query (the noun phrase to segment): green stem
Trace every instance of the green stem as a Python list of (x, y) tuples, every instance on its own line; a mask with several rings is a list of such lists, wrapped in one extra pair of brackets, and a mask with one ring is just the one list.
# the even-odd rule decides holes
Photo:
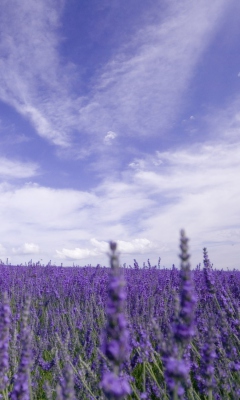
[(213, 400), (212, 393), (212, 389), (210, 389), (208, 393), (208, 400)]
[(173, 400), (178, 400), (178, 394), (177, 393), (178, 385), (176, 385), (174, 389), (174, 393)]
[(143, 392), (147, 391), (146, 390), (146, 369), (145, 362), (143, 362)]

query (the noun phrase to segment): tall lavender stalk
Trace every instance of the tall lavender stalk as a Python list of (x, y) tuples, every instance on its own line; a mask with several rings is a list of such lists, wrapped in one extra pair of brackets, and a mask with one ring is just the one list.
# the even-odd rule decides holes
[(212, 270), (212, 266), (210, 263), (210, 261), (208, 255), (207, 248), (203, 248), (203, 256), (204, 270), (203, 268), (205, 279), (206, 285), (209, 292), (210, 299), (215, 292), (215, 287), (214, 289), (215, 284), (213, 275)]
[(111, 248), (110, 261), (111, 267), (108, 291), (108, 301), (106, 313), (107, 315), (107, 324), (105, 329), (103, 342), (102, 345), (102, 351), (108, 359), (111, 366), (110, 370), (105, 370), (103, 374), (100, 386), (109, 400), (121, 400), (125, 398), (125, 396), (131, 393), (131, 389), (126, 377), (122, 376), (121, 372), (123, 363), (129, 358), (129, 333), (127, 328), (127, 324), (124, 313), (126, 296), (125, 287), (125, 282), (120, 269), (118, 255), (116, 252), (117, 244), (113, 242), (110, 242), (110, 250)]
[(188, 253), (188, 238), (186, 238), (184, 230), (181, 230), (181, 241), (180, 245), (181, 253), (179, 256), (181, 260), (180, 281), (180, 309), (179, 313), (178, 322), (174, 328), (174, 337), (176, 341), (183, 348), (187, 346), (191, 339), (194, 335), (194, 316), (195, 310), (196, 296), (194, 292), (194, 286), (193, 284), (189, 260), (190, 256)]
[(9, 357), (8, 353), (9, 343), (9, 338), (10, 316), (10, 308), (6, 292), (4, 292), (3, 297), (3, 302), (1, 306), (0, 313), (0, 392), (5, 390), (8, 382), (7, 371), (8, 373), (9, 363)]
[(165, 360), (165, 377), (168, 391), (170, 398), (175, 400), (184, 398), (185, 390), (190, 383), (189, 376), (189, 365), (184, 356), (188, 345), (191, 339), (194, 335), (194, 314), (196, 298), (192, 280), (189, 259), (190, 255), (188, 253), (188, 238), (186, 238), (184, 230), (180, 231), (181, 236), (180, 245), (181, 253), (179, 256), (181, 260), (180, 281), (180, 307), (176, 323), (173, 324), (173, 345), (171, 353)]

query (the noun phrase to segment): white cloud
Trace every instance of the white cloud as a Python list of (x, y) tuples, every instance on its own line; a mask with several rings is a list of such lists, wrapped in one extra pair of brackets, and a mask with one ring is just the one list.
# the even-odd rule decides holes
[(23, 243), (25, 244), (16, 249), (14, 248), (12, 248), (12, 252), (13, 254), (17, 254), (22, 255), (22, 254), (27, 255), (27, 254), (34, 255), (39, 253), (40, 251), (39, 246), (33, 243)]
[(1, 219), (0, 232), (2, 243), (7, 253), (9, 248), (18, 249), (11, 255), (17, 263), (24, 262), (20, 257), (19, 250), (24, 255), (21, 243), (29, 243), (29, 236), (41, 249), (41, 257), (47, 261), (54, 258), (66, 260), (85, 260), (92, 262), (108, 264), (109, 240), (117, 241), (120, 253), (120, 263), (132, 257), (139, 261), (161, 256), (163, 264), (169, 266), (173, 263), (178, 263), (179, 230), (184, 227), (189, 238), (193, 267), (202, 260), (202, 247), (208, 247), (210, 258), (218, 268), (230, 266), (238, 267), (240, 217), (239, 212), (240, 189), (237, 179), (240, 174), (240, 143), (211, 142), (204, 144), (197, 144), (170, 152), (157, 152), (144, 158), (137, 169), (128, 168), (124, 173), (121, 181), (106, 179), (90, 192), (64, 189), (56, 190), (29, 183), (21, 187), (10, 185), (0, 185), (0, 215)]
[(143, 254), (147, 253), (152, 250), (156, 250), (158, 247), (157, 245), (153, 243), (149, 240), (145, 238), (142, 238), (138, 239), (133, 239), (133, 240), (129, 242), (125, 241), (120, 241), (122, 240), (117, 241), (118, 245), (119, 251), (126, 254), (134, 254), (138, 253)]
[[(96, 196), (90, 194), (85, 192), (80, 192), (72, 190), (58, 190), (42, 187), (30, 182), (19, 188), (10, 188), (1, 194), (1, 216), (5, 216), (6, 227), (14, 226), (16, 220), (19, 225), (39, 226), (43, 230), (46, 226), (49, 229), (65, 229), (71, 226), (77, 227), (86, 217), (90, 212), (91, 206), (94, 206), (97, 200)], [(82, 210), (87, 207), (87, 215), (82, 215)], [(75, 215), (78, 215), (77, 220)]]
[(0, 177), (5, 178), (27, 178), (32, 177), (37, 175), (38, 173), (39, 166), (35, 163), (29, 162), (27, 163), (19, 161), (10, 160), (4, 157), (0, 157)]
[(95, 257), (95, 256), (99, 255), (95, 253), (94, 250), (78, 248), (73, 249), (75, 250), (67, 249), (63, 248), (62, 251), (56, 250), (57, 256), (56, 258), (74, 260), (80, 260), (88, 258), (91, 256)]
[(93, 246), (95, 246), (95, 250), (101, 253), (106, 253), (109, 249), (109, 243), (106, 241), (99, 241), (94, 238), (93, 239), (92, 237), (90, 241)]
[[(145, 238), (138, 238), (130, 241), (124, 241), (116, 239), (115, 240), (117, 243), (117, 248), (121, 253), (128, 254), (139, 253), (143, 254), (149, 251), (149, 250), (156, 249), (157, 245)], [(97, 251), (98, 250), (102, 253), (106, 253), (109, 249), (109, 242), (103, 241), (99, 241), (94, 238), (91, 241), (92, 245), (96, 246)]]
[[(89, 258), (90, 257), (98, 257), (102, 255), (109, 255), (109, 242), (105, 241), (99, 241), (94, 238), (93, 237), (90, 241), (93, 246), (96, 246), (92, 249), (86, 248), (75, 248), (74, 250), (68, 249), (56, 250), (57, 258), (68, 259), (76, 261)], [(117, 249), (120, 253), (125, 254), (143, 254), (147, 253), (152, 250), (157, 248), (156, 244), (153, 243), (147, 239), (136, 239), (129, 241), (122, 241), (116, 239), (117, 245)]]
[(147, 162), (143, 159), (136, 158), (135, 160), (134, 158), (134, 161), (128, 164), (130, 168), (137, 170), (140, 170), (145, 168), (146, 163)]
[(116, 133), (112, 131), (108, 131), (107, 135), (104, 137), (104, 142), (107, 144), (111, 144), (111, 141), (117, 137), (117, 134)]

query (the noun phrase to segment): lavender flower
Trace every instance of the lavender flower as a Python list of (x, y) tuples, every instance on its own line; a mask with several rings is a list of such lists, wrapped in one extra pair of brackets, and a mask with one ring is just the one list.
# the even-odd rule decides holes
[(207, 250), (206, 248), (203, 248), (203, 252), (204, 270), (204, 274), (207, 287), (211, 297), (215, 292), (214, 286), (215, 284), (212, 272), (212, 267), (209, 260)]
[(56, 388), (57, 400), (64, 400), (63, 393), (61, 386), (58, 384)]
[(64, 379), (62, 383), (62, 388), (63, 398), (66, 400), (75, 400), (76, 396), (75, 397), (74, 382), (74, 375), (73, 370), (70, 364), (66, 364), (64, 368), (63, 373)]
[(205, 342), (202, 346), (201, 354), (200, 373), (200, 389), (203, 394), (211, 396), (212, 390), (214, 387), (214, 362), (217, 356), (215, 350), (215, 343), (214, 345), (215, 337), (214, 330), (211, 323), (207, 332)]
[(181, 262), (180, 281), (180, 310), (178, 318), (178, 323), (174, 327), (174, 337), (177, 342), (187, 346), (188, 343), (194, 335), (194, 317), (196, 300), (196, 296), (194, 292), (194, 288), (192, 280), (189, 260), (188, 247), (187, 243), (189, 239), (186, 239), (184, 230), (181, 230), (181, 242), (180, 247), (182, 251), (180, 255)]
[(4, 292), (3, 297), (3, 303), (1, 307), (0, 314), (0, 391), (6, 390), (5, 389), (8, 382), (7, 372), (9, 367), (9, 358), (8, 354), (9, 340), (10, 313), (10, 309), (6, 292)]
[(170, 398), (172, 398), (176, 388), (177, 388), (177, 394), (181, 397), (184, 393), (184, 382), (188, 380), (189, 369), (184, 360), (178, 359), (173, 357), (169, 357), (166, 364), (165, 378), (167, 383), (168, 389), (170, 396)]
[(48, 362), (42, 359), (42, 358), (43, 357), (39, 358), (38, 363), (41, 368), (45, 371), (47, 371), (51, 370), (51, 369), (55, 364), (55, 360), (52, 360)]
[(131, 390), (128, 382), (126, 378), (126, 377), (117, 376), (114, 372), (106, 371), (105, 372), (101, 382), (101, 386), (107, 398), (113, 400), (118, 399), (122, 399), (127, 395), (131, 393)]
[(123, 399), (125, 395), (132, 393), (127, 379), (120, 375), (123, 363), (129, 359), (129, 334), (125, 317), (124, 312), (126, 296), (125, 289), (125, 282), (120, 270), (118, 256), (116, 253), (117, 244), (113, 242), (110, 242), (110, 248), (112, 252), (110, 256), (111, 267), (108, 291), (109, 300), (107, 306), (107, 323), (102, 348), (103, 353), (105, 354), (109, 361), (111, 366), (111, 371), (104, 371), (100, 386), (103, 390), (107, 398), (112, 400), (119, 399)]
[(31, 362), (30, 343), (31, 334), (30, 336), (30, 330), (28, 326), (28, 320), (30, 304), (30, 300), (28, 297), (23, 311), (22, 326), (20, 337), (22, 348), (20, 357), (20, 361), (17, 373), (15, 377), (14, 382), (13, 389), (10, 396), (11, 400), (30, 400), (30, 392), (29, 385), (30, 387), (29, 378), (29, 367)]
[(180, 308), (176, 323), (173, 324), (173, 338), (174, 342), (172, 346), (172, 354), (167, 356), (167, 352), (163, 359), (165, 367), (165, 378), (167, 386), (167, 389), (171, 399), (183, 398), (185, 392), (185, 388), (190, 384), (189, 375), (189, 364), (186, 359), (182, 358), (191, 338), (194, 336), (194, 316), (196, 297), (194, 293), (189, 260), (188, 247), (187, 243), (188, 239), (186, 238), (184, 230), (181, 230), (181, 241), (180, 245), (181, 251), (180, 257), (181, 261), (180, 282)]

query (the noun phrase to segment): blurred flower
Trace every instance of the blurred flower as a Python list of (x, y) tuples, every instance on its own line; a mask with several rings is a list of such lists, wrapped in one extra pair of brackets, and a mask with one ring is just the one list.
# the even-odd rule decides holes
[(105, 371), (103, 378), (101, 382), (101, 387), (102, 387), (107, 398), (112, 400), (124, 398), (126, 395), (131, 394), (131, 389), (126, 377), (122, 377), (118, 376), (113, 372), (107, 371), (106, 373)]
[(108, 291), (108, 301), (106, 313), (107, 315), (107, 323), (104, 334), (102, 346), (102, 350), (110, 362), (111, 367), (111, 371), (105, 371), (100, 385), (108, 399), (121, 399), (126, 395), (132, 393), (127, 378), (119, 376), (124, 362), (129, 360), (129, 332), (127, 328), (127, 324), (124, 313), (125, 309), (126, 292), (125, 291), (125, 282), (119, 266), (118, 254), (116, 252), (117, 244), (113, 242), (110, 242), (110, 248), (112, 252), (110, 258), (111, 269), (110, 273)]
[(188, 261), (189, 258), (187, 241), (189, 240), (185, 237), (185, 233), (182, 229), (181, 234), (181, 242), (180, 247), (182, 251), (180, 255), (181, 262), (180, 281), (180, 308), (179, 312), (178, 321), (174, 326), (174, 337), (176, 341), (186, 345), (189, 341), (193, 337), (195, 332), (194, 327), (194, 316), (195, 312), (196, 296), (194, 291), (194, 287), (191, 274), (190, 265)]
[(208, 395), (210, 390), (214, 389), (214, 373), (215, 369), (214, 366), (214, 362), (217, 356), (215, 350), (215, 332), (210, 321), (209, 329), (206, 331), (205, 342), (202, 346), (201, 352), (200, 371), (200, 375), (199, 379), (200, 383), (200, 390), (202, 394)]
[(8, 353), (9, 341), (9, 337), (10, 315), (10, 307), (8, 301), (7, 294), (8, 293), (4, 292), (3, 297), (3, 304), (1, 305), (0, 314), (0, 389), (1, 391), (5, 389), (8, 382), (7, 372), (9, 367), (9, 357)]
[(63, 375), (64, 379), (62, 383), (62, 390), (63, 398), (66, 400), (75, 400), (76, 398), (74, 387), (74, 375), (73, 370), (70, 364), (66, 364), (63, 371)]
[(30, 343), (31, 337), (30, 330), (28, 326), (28, 320), (30, 304), (30, 300), (28, 297), (23, 311), (22, 324), (20, 335), (20, 339), (22, 347), (18, 369), (17, 373), (14, 379), (13, 389), (10, 396), (11, 400), (30, 400), (29, 381), (29, 369), (31, 361)]
[(194, 318), (196, 298), (190, 268), (187, 239), (184, 230), (181, 230), (181, 239), (180, 246), (181, 252), (180, 257), (181, 261), (180, 280), (180, 297), (179, 312), (175, 322), (172, 325), (173, 333), (172, 354), (165, 354), (163, 358), (165, 370), (165, 376), (167, 387), (167, 389), (171, 399), (178, 397), (183, 398), (185, 391), (185, 387), (188, 387), (190, 381), (189, 376), (189, 364), (187, 360), (183, 358), (184, 353), (188, 346), (189, 342), (194, 335), (195, 331), (194, 326)]

